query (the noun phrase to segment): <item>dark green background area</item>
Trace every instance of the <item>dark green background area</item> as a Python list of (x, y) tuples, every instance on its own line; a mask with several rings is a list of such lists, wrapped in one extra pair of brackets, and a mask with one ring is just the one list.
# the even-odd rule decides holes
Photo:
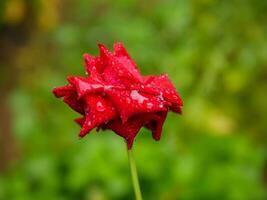
[(97, 43), (102, 42), (111, 50), (114, 42), (122, 41), (144, 75), (168, 73), (184, 102), (183, 115), (169, 114), (164, 127), (161, 142), (155, 142), (147, 130), (142, 129), (135, 141), (134, 150), (144, 199), (175, 200), (267, 200), (267, 11), (267, 2), (262, 0), (236, 0), (230, 1), (208, 0), (130, 0), (98, 1), (30, 0), (0, 0), (0, 87), (1, 91), (0, 108), (0, 200), (69, 200), (78, 199), (85, 200), (134, 199), (129, 172), (126, 149), (123, 139), (108, 131), (97, 133), (93, 131), (81, 141), (78, 137), (79, 128), (73, 121), (78, 115), (51, 94), (52, 87), (66, 84), (66, 75), (85, 75), (83, 65), (82, 54), (86, 52), (94, 55), (98, 54)]

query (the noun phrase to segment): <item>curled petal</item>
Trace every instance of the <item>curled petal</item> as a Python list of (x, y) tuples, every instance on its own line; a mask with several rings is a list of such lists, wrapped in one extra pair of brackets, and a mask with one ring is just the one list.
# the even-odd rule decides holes
[(138, 83), (142, 83), (143, 80), (141, 75), (136, 65), (130, 57), (129, 55), (121, 43), (116, 43), (114, 46), (114, 54), (110, 54), (103, 46), (102, 54), (106, 55), (101, 57), (105, 57), (104, 61), (109, 59), (109, 62), (105, 62), (106, 64), (105, 69), (103, 72), (103, 78), (104, 78), (106, 82), (116, 84), (121, 84), (125, 86), (128, 86), (137, 82)]
[(83, 55), (83, 56), (85, 64), (85, 69), (88, 74), (92, 74), (91, 73), (93, 69), (96, 65), (96, 61), (95, 57), (92, 56), (86, 53)]
[(171, 109), (171, 110), (176, 111), (176, 112), (180, 110), (178, 107), (181, 107), (183, 104), (182, 100), (176, 91), (175, 88), (172, 83), (169, 79), (167, 75), (162, 75), (160, 76), (148, 76), (144, 78), (145, 82), (145, 84), (144, 91), (149, 93), (150, 92), (155, 92), (160, 95), (167, 101), (171, 103), (172, 104)]
[(103, 92), (104, 88), (103, 82), (102, 84), (101, 82), (91, 79), (92, 78), (87, 78), (75, 76), (70, 76), (67, 78), (70, 83), (75, 87), (78, 95), (78, 98), (80, 98), (85, 95), (99, 92)]
[(130, 91), (126, 90), (110, 90), (106, 92), (108, 97), (109, 97), (120, 114), (121, 119), (123, 123), (125, 122), (131, 117), (136, 114), (145, 113), (150, 113), (162, 111), (166, 111), (167, 110), (162, 101), (158, 98), (154, 96), (141, 93), (139, 91), (135, 90)]
[(152, 135), (153, 137), (156, 141), (160, 140), (161, 136), (162, 130), (163, 125), (167, 116), (167, 111), (162, 111), (164, 112), (161, 112), (157, 113), (152, 115), (154, 115), (152, 120), (147, 124), (146, 123), (146, 128), (152, 131)]
[[(145, 125), (151, 125), (150, 131), (151, 130), (152, 130), (153, 136), (157, 141), (160, 137), (162, 126), (167, 114), (163, 114), (165, 118), (160, 116), (161, 115), (153, 114), (139, 114), (131, 118), (124, 123), (119, 119), (114, 120), (105, 125), (104, 127), (112, 130), (126, 140), (128, 147), (128, 149), (131, 149), (134, 141), (134, 139), (141, 128)], [(153, 125), (151, 124), (154, 123)]]
[(74, 88), (71, 86), (61, 86), (63, 87), (58, 87), (53, 89), (52, 91), (55, 96), (59, 98), (64, 96), (72, 92), (74, 92)]
[(109, 62), (110, 56), (111, 56), (111, 52), (109, 52), (109, 51), (105, 46), (105, 45), (100, 43), (99, 45), (98, 43), (98, 45), (100, 52), (100, 58), (102, 62)]
[(73, 92), (71, 93), (70, 93), (65, 96), (64, 95), (63, 101), (71, 107), (72, 109), (81, 114), (84, 114), (83, 103), (82, 101), (78, 99), (78, 97), (77, 93)]
[(137, 66), (134, 61), (133, 61), (124, 47), (122, 43), (115, 43), (114, 46), (114, 54), (118, 63), (119, 63), (126, 69), (128, 73), (130, 73), (133, 78), (138, 82), (142, 82), (142, 78), (140, 73), (137, 67)]
[(82, 127), (85, 122), (86, 119), (84, 115), (83, 117), (78, 118), (77, 117), (74, 121)]
[(79, 136), (82, 137), (86, 135), (88, 133), (94, 128), (102, 125), (113, 119), (118, 117), (118, 114), (114, 106), (105, 98), (99, 95), (88, 95), (83, 98), (84, 100), (85, 120), (85, 122), (84, 122), (81, 130)]
[(116, 43), (113, 45), (114, 52), (114, 55), (118, 57), (128, 57), (126, 58), (132, 60), (129, 55), (123, 44), (120, 42)]
[(77, 112), (81, 113), (82, 114), (84, 113), (83, 104), (83, 102), (78, 99), (78, 96), (76, 92), (74, 87), (70, 85), (66, 86), (60, 87), (57, 88), (54, 88), (52, 92), (53, 92), (54, 95), (59, 98), (64, 97), (63, 100), (66, 104), (68, 104), (71, 108)]
[(137, 133), (138, 133), (142, 126), (142, 122), (139, 120), (135, 120), (135, 119), (127, 121), (126, 123), (121, 123), (123, 122), (119, 119), (113, 121), (108, 123), (105, 127), (105, 128), (110, 129), (122, 137), (125, 138), (126, 141), (128, 146), (128, 149), (131, 149), (134, 139)]
[(100, 56), (98, 58), (97, 69), (99, 73), (103, 73), (103, 72), (105, 69), (112, 61), (111, 62), (112, 53), (108, 51), (108, 49), (102, 44), (98, 44), (99, 50), (100, 52)]

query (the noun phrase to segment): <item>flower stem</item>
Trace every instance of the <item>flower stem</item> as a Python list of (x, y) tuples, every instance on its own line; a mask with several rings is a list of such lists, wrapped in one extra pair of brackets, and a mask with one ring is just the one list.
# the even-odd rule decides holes
[(137, 200), (142, 200), (142, 196), (139, 183), (137, 171), (135, 161), (134, 159), (132, 150), (127, 148), (128, 153), (128, 157), (129, 163), (131, 174), (132, 182), (133, 186), (136, 199)]

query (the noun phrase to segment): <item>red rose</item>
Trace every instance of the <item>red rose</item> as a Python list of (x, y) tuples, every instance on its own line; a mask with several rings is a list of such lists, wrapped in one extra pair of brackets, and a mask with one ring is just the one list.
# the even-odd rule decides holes
[(159, 140), (161, 136), (162, 127), (169, 110), (173, 111), (177, 113), (181, 113), (182, 101), (167, 75), (153, 76), (142, 76), (139, 71), (136, 65), (127, 52), (122, 43), (116, 43), (114, 46), (114, 52), (109, 52), (104, 45), (99, 44), (100, 56), (92, 56), (88, 54), (84, 54), (85, 66), (88, 77), (73, 76), (67, 77), (69, 85), (60, 87), (54, 89), (53, 92), (56, 97), (63, 97), (64, 102), (68, 104), (71, 108), (80, 113), (82, 117), (75, 120), (82, 127), (79, 136), (83, 137), (90, 132), (93, 128), (102, 129), (110, 129), (127, 140), (128, 149), (131, 149), (134, 139), (142, 126), (152, 131), (152, 135), (155, 140)]

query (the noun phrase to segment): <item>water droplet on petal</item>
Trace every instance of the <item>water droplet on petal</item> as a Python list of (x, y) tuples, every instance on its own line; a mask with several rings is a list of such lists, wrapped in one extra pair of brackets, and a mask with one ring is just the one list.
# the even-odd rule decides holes
[(105, 110), (105, 108), (103, 104), (101, 103), (103, 102), (98, 101), (96, 104), (96, 110), (100, 112), (106, 111)]
[(146, 100), (148, 99), (140, 94), (139, 93), (137, 90), (132, 90), (130, 95), (133, 100), (137, 100), (139, 104), (140, 103), (141, 103), (145, 102), (143, 101)]
[(112, 89), (112, 86), (104, 86), (104, 90), (106, 91)]
[(149, 102), (148, 104), (147, 102), (147, 108), (150, 109), (153, 107), (153, 104)]
[(162, 101), (164, 100), (162, 92), (159, 93), (161, 94), (157, 97)]

